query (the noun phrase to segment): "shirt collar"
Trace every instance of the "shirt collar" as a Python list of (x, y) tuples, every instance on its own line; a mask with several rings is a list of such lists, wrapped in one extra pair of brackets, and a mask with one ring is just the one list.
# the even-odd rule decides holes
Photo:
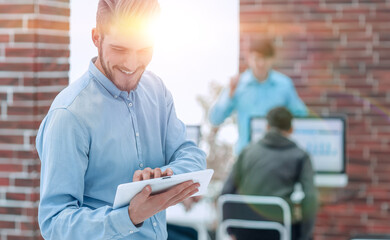
[(251, 79), (250, 81), (251, 83), (260, 84), (269, 84), (274, 85), (275, 83), (275, 81), (273, 77), (273, 71), (274, 70), (270, 69), (268, 74), (267, 79), (262, 82), (259, 82), (254, 75), (252, 70), (250, 69), (249, 68), (250, 76), (251, 76), (250, 79)]
[(97, 57), (94, 57), (91, 61), (89, 67), (89, 71), (104, 88), (115, 98), (116, 98), (121, 94), (121, 90), (118, 89), (111, 80), (110, 80), (95, 66), (94, 62), (96, 61)]

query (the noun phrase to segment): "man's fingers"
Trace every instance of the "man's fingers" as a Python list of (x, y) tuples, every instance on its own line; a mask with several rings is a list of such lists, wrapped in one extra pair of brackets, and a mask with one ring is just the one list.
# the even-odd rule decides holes
[(141, 170), (137, 170), (137, 172), (136, 170), (133, 176), (133, 182), (138, 181), (144, 180), (142, 178), (142, 171)]
[(161, 177), (162, 173), (161, 169), (160, 168), (156, 168), (153, 170), (154, 174), (153, 172), (154, 178), (158, 178)]
[(195, 184), (188, 188), (180, 194), (171, 199), (169, 205), (170, 206), (176, 205), (176, 204), (181, 202), (190, 197), (194, 194), (198, 192), (199, 191), (198, 187), (200, 186)]
[(142, 172), (142, 180), (147, 180), (153, 177), (152, 175), (151, 177), (152, 171), (152, 169), (150, 168), (145, 168)]
[(133, 200), (136, 201), (141, 202), (145, 202), (148, 197), (150, 196), (151, 192), (151, 188), (148, 184), (147, 186), (143, 188), (141, 192), (140, 192), (135, 196)]
[(168, 204), (169, 206), (173, 204), (171, 203), (178, 202), (179, 199), (183, 199), (179, 201), (182, 201), (192, 195), (193, 194), (189, 195), (188, 194), (194, 191), (197, 192), (197, 190), (199, 187), (200, 186), (199, 183), (193, 183), (192, 181), (188, 181), (176, 186), (175, 189), (172, 189), (172, 193), (169, 195), (171, 196), (169, 200), (168, 199)]
[(167, 168), (162, 174), (162, 176), (172, 176), (173, 175), (173, 171), (169, 168)]

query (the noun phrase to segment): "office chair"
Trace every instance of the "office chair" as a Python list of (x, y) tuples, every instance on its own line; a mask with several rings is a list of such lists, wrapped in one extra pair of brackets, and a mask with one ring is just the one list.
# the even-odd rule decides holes
[(229, 194), (219, 197), (218, 202), (219, 225), (217, 231), (217, 240), (222, 240), (227, 239), (227, 233), (230, 229), (234, 229), (234, 231), (241, 231), (241, 233), (249, 232), (255, 230), (269, 230), (279, 234), (272, 234), (273, 238), (283, 240), (291, 240), (291, 215), (290, 208), (286, 201), (279, 197), (261, 196), (253, 196)]

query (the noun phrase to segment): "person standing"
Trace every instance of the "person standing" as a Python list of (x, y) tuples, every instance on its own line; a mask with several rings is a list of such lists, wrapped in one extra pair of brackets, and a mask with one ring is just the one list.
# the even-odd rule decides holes
[(241, 151), (250, 141), (250, 119), (253, 117), (262, 117), (271, 109), (278, 106), (285, 106), (296, 116), (308, 116), (308, 111), (305, 105), (299, 97), (290, 78), (283, 74), (277, 71), (272, 69), (275, 57), (275, 48), (270, 40), (253, 40), (250, 44), (249, 55), (248, 53), (247, 60), (249, 68), (240, 75), (232, 78), (229, 87), (224, 90), (210, 110), (209, 115), (210, 122), (214, 125), (219, 125), (234, 112), (237, 112), (239, 138), (234, 152), (238, 155)]

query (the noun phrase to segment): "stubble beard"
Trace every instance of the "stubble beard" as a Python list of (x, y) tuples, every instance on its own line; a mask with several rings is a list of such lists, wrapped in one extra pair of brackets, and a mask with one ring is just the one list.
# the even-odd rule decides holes
[[(133, 87), (132, 87), (128, 85), (132, 85), (131, 82), (125, 82), (122, 84), (119, 83), (114, 80), (113, 74), (105, 63), (104, 58), (103, 52), (100, 49), (98, 53), (100, 64), (104, 72), (104, 75), (118, 87), (121, 91), (125, 91), (129, 92), (132, 90), (136, 89), (140, 81), (142, 75), (145, 70), (145, 68), (144, 67), (140, 67), (135, 70), (136, 72), (134, 73), (136, 73), (140, 72), (138, 77), (135, 81), (135, 83)], [(102, 47), (99, 48), (102, 49)], [(112, 67), (115, 68), (115, 66)]]

